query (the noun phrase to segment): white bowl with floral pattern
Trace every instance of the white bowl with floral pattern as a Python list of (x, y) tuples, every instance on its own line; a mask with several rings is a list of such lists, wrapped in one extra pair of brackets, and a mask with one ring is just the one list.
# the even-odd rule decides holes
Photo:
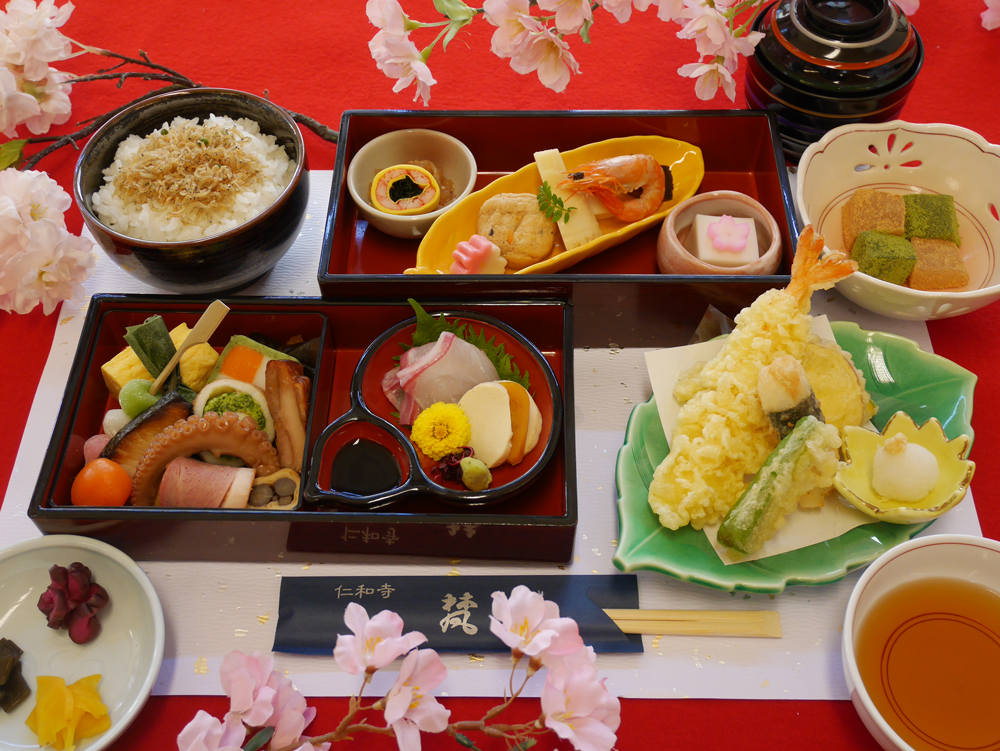
[(856, 304), (880, 314), (899, 319), (926, 320), (962, 315), (1000, 299), (1000, 270), (996, 261), (1000, 250), (1000, 148), (969, 129), (947, 124), (915, 124), (897, 120), (886, 123), (862, 123), (835, 128), (805, 151), (798, 168), (797, 204), (802, 221), (823, 235), (829, 248), (844, 250), (841, 209), (857, 188), (867, 187), (897, 194), (927, 193), (953, 195), (961, 239), (961, 252), (970, 276), (967, 286), (951, 290), (925, 291), (893, 284), (859, 272), (839, 282), (836, 288)]

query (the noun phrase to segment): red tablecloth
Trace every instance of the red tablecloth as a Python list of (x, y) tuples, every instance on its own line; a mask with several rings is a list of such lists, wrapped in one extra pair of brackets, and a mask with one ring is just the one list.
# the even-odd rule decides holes
[[(368, 24), (362, 0), (304, 0), (282, 3), (253, 0), (208, 3), (191, 0), (129, 0), (125, 3), (81, 0), (64, 32), (82, 42), (136, 57), (138, 50), (202, 83), (261, 93), (266, 89), (275, 102), (337, 128), (344, 109), (411, 108), (413, 89), (398, 95), (371, 60), (366, 44), (376, 30)], [(598, 10), (589, 46), (570, 39), (582, 71), (561, 95), (543, 88), (534, 76), (520, 76), (488, 52), (491, 28), (480, 20), (429, 59), (435, 77), (431, 105), (435, 109), (679, 109), (744, 107), (742, 69), (734, 105), (722, 96), (708, 103), (695, 98), (692, 82), (676, 76), (676, 68), (697, 58), (693, 43), (676, 39), (677, 25), (660, 23), (651, 12), (634, 14), (631, 22), (620, 26), (609, 14)], [(818, 743), (828, 749), (877, 749), (848, 701), (625, 700), (619, 749), (686, 748), (798, 749)], [(1000, 108), (996, 103), (1000, 31), (986, 32), (980, 25), (981, 0), (926, 1), (914, 20), (926, 47), (926, 61), (902, 115), (913, 122), (949, 122), (973, 129), (994, 143), (1000, 142)], [(975, 412), (976, 502), (985, 536), (1000, 538), (997, 482), (1000, 471), (987, 458), (1000, 447), (1000, 429), (990, 420), (1000, 403), (993, 386), (1000, 359), (1000, 305), (928, 325), (935, 350), (979, 375)], [(23, 317), (0, 313), (0, 379), (9, 428), (0, 432), (0, 498), (5, 492), (31, 404), (60, 314), (44, 317), (39, 310)], [(175, 748), (174, 737), (200, 707), (221, 717), (227, 706), (219, 697), (153, 697), (125, 735), (113, 745), (114, 750)], [(72, 94), (74, 122), (107, 111), (147, 89), (143, 83), (127, 82), (121, 91), (109, 82), (79, 84)], [(69, 192), (76, 152), (65, 148), (40, 164)], [(347, 700), (313, 699), (320, 712), (310, 732), (331, 730), (343, 715)], [(333, 169), (336, 148), (306, 133), (311, 169)], [(495, 702), (487, 699), (446, 699), (454, 718), (477, 719)], [(403, 0), (404, 9), (417, 20), (434, 20), (431, 0)], [(510, 721), (531, 720), (539, 714), (538, 700), (522, 700), (510, 710)], [(92, 72), (102, 66), (89, 55), (60, 66), (77, 73)], [(393, 739), (367, 735), (361, 748), (394, 749)], [(424, 748), (457, 748), (450, 739), (424, 735)], [(71, 230), (78, 232), (82, 222), (74, 207), (67, 218)], [(424, 30), (417, 44), (429, 43), (435, 32)], [(488, 750), (505, 747), (497, 741), (480, 744)], [(556, 744), (546, 739), (535, 748), (551, 748)]]

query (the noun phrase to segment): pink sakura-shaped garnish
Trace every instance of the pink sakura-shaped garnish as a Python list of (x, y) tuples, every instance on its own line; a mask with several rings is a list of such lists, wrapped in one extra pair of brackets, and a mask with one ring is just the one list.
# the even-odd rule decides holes
[(452, 254), (454, 261), (450, 268), (450, 274), (504, 273), (506, 265), (506, 260), (502, 258), (500, 248), (493, 243), (487, 238), (480, 235), (474, 235), (467, 241), (459, 242), (456, 249)]
[(751, 229), (749, 224), (740, 224), (735, 222), (732, 216), (723, 215), (719, 221), (710, 223), (707, 228), (707, 234), (716, 250), (738, 253), (743, 251), (747, 245), (747, 238)]

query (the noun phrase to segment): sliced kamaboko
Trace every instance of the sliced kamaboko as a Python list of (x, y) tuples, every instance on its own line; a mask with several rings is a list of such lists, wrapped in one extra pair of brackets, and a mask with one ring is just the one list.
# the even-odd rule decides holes
[(499, 376), (494, 365), (482, 350), (449, 332), (444, 332), (428, 351), (410, 364), (400, 369), (397, 375), (400, 385), (405, 392), (412, 396), (421, 409), (426, 408), (437, 402), (457, 403), (465, 393), (478, 384), (498, 380)]
[(216, 508), (221, 506), (240, 471), (238, 468), (210, 464), (183, 457), (171, 461), (167, 466), (159, 487), (159, 505), (167, 507)]
[(789, 434), (800, 418), (810, 415), (816, 417), (820, 422), (824, 422), (822, 411), (800, 361), (789, 355), (783, 355), (761, 369), (758, 375), (758, 394), (761, 404), (771, 423), (782, 438)]

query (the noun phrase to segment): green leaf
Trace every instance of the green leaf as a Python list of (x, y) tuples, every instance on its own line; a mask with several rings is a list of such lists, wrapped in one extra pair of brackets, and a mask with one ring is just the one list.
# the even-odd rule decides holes
[(566, 207), (562, 199), (553, 192), (546, 180), (539, 187), (536, 197), (539, 209), (549, 219), (555, 222), (563, 221), (564, 223), (568, 223), (570, 216), (570, 212), (576, 209), (576, 207)]
[(510, 751), (526, 751), (535, 745), (536, 745), (537, 741), (535, 738), (529, 738), (524, 739), (520, 742), (510, 748)]
[(23, 149), (27, 142), (27, 139), (16, 139), (0, 145), (0, 170), (6, 169), (12, 166), (19, 166), (23, 160)]
[(461, 733), (455, 733), (455, 738), (458, 743), (463, 746), (474, 751), (480, 751), (473, 741), (463, 734)]
[(250, 740), (244, 747), (244, 751), (258, 751), (265, 746), (274, 734), (275, 728), (273, 727), (265, 727), (253, 736)]
[(416, 313), (417, 325), (412, 338), (412, 344), (400, 343), (404, 350), (437, 341), (442, 333), (449, 331), (458, 337), (476, 346), (483, 351), (495, 366), (500, 380), (509, 380), (518, 383), (530, 392), (530, 381), (527, 369), (523, 375), (510, 354), (506, 354), (504, 344), (495, 345), (495, 336), (487, 340), (483, 328), (477, 333), (457, 321), (448, 321), (444, 315), (434, 316), (427, 313), (413, 298), (407, 300)]
[(443, 15), (454, 21), (462, 21), (469, 22), (474, 16), (474, 11), (461, 0), (434, 0), (434, 5), (436, 10)]
[(578, 33), (581, 38), (585, 43), (590, 44), (591, 42), (589, 32), (590, 28), (593, 24), (593, 19), (588, 19), (590, 20), (586, 20), (584, 24), (578, 32)]
[[(155, 379), (177, 351), (161, 316), (152, 316), (140, 325), (127, 327), (124, 338), (145, 368)], [(180, 379), (178, 364), (168, 380), (164, 393), (175, 389), (188, 401), (193, 402), (198, 395)]]
[(470, 23), (471, 23), (471, 18), (469, 20), (455, 21), (450, 24), (446, 33), (442, 40), (442, 50), (446, 50), (447, 45), (457, 34), (459, 30)]

